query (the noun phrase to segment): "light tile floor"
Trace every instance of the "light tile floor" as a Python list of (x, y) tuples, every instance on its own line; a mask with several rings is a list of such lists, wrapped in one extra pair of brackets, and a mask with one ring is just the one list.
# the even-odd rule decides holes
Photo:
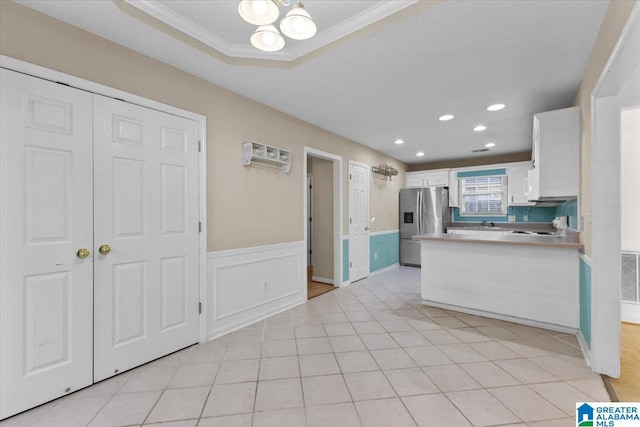
[(601, 379), (587, 368), (574, 336), (421, 305), (419, 268), (398, 267), (310, 300), (304, 304), (203, 345), (193, 346), (2, 422), (2, 427), (29, 426), (47, 427), (102, 426), (213, 427), (388, 426), (574, 426), (575, 401), (599, 401), (610, 400)]

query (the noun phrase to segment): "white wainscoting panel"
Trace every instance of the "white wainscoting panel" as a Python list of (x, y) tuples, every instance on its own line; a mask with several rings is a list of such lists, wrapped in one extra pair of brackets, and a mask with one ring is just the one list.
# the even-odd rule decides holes
[(305, 302), (306, 298), (306, 254), (304, 242), (297, 242), (231, 250), (210, 252), (207, 257), (207, 340), (212, 339)]

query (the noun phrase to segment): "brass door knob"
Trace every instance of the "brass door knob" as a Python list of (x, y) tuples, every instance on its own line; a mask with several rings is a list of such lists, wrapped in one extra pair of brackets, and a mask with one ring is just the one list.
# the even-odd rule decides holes
[(85, 248), (82, 248), (77, 251), (77, 257), (82, 259), (86, 258), (90, 255), (90, 251), (89, 250)]
[(99, 252), (104, 255), (110, 254), (111, 248), (108, 244), (104, 244), (99, 247)]

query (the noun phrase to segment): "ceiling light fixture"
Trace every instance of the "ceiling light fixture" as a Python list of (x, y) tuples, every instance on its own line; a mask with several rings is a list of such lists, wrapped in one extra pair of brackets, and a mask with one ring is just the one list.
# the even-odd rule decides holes
[(446, 121), (450, 120), (454, 118), (454, 115), (448, 114), (441, 116), (439, 118), (440, 121)]
[(487, 129), (486, 126), (482, 125), (479, 125), (473, 128), (473, 130), (477, 132), (479, 132), (483, 131)]
[(492, 104), (494, 105), (490, 105), (487, 109), (489, 111), (498, 111), (503, 109), (504, 107), (505, 109), (505, 104)]
[[(274, 52), (284, 48), (285, 40), (273, 24), (280, 16), (279, 6), (287, 7), (291, 5), (291, 0), (241, 0), (238, 6), (238, 11), (241, 17), (248, 23), (259, 26), (255, 33), (250, 38), (251, 44), (258, 49), (269, 52)], [(280, 22), (279, 27), (284, 35), (294, 40), (305, 40), (314, 36), (317, 31), (317, 27), (299, 0)]]
[(285, 43), (284, 39), (273, 25), (266, 25), (258, 27), (255, 33), (250, 38), (251, 44), (258, 49), (269, 52), (281, 50)]
[(404, 143), (404, 140), (400, 139), (398, 139), (394, 141), (395, 144), (400, 145)]
[(238, 6), (238, 12), (243, 19), (247, 22), (254, 25), (260, 26), (272, 24), (278, 19), (280, 12), (276, 2), (272, 0), (241, 0)]
[(288, 12), (286, 16), (280, 23), (280, 29), (284, 35), (292, 39), (299, 40), (305, 40), (314, 36), (317, 30), (317, 27), (304, 7), (299, 1), (293, 6), (292, 10)]
[(425, 153), (423, 152), (419, 152), (415, 154), (417, 155), (415, 156), (421, 157), (425, 155)]
[(488, 142), (490, 143), (485, 144), (485, 147), (490, 148), (495, 147), (496, 144), (492, 142)]

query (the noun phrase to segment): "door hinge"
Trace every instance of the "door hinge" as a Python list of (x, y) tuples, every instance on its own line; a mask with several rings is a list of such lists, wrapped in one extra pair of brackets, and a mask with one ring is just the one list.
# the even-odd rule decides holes
[(312, 254), (312, 250), (309, 250), (309, 254)]
[(349, 221), (350, 225), (352, 222), (352, 218), (350, 218)]
[(199, 314), (203, 313), (202, 312), (202, 304), (203, 303), (199, 302), (199, 308), (198, 306)]
[(312, 222), (312, 217), (309, 217), (309, 222)]
[(352, 267), (352, 262), (348, 263), (350, 264), (350, 267)]
[(198, 232), (201, 233), (202, 229), (202, 222), (199, 222), (198, 225)]
[(309, 185), (309, 189), (311, 190), (312, 189), (312, 185)]
[(201, 152), (202, 147), (202, 143), (199, 139), (198, 144), (198, 152)]
[(349, 174), (349, 179), (352, 180), (352, 174)]

